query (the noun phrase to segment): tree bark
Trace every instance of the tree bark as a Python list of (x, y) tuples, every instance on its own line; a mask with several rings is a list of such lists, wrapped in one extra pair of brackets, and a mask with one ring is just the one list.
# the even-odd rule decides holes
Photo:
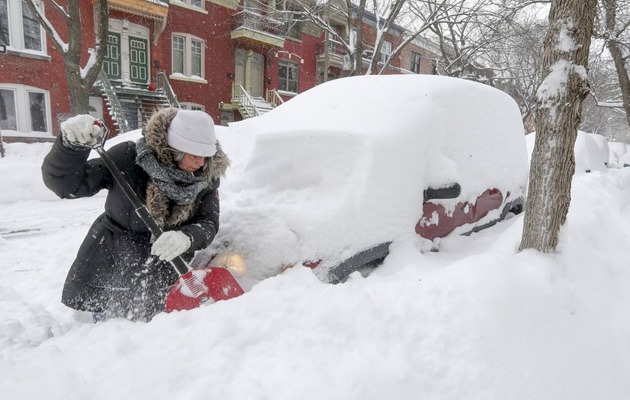
[(528, 199), (526, 203), (522, 241), (519, 250), (533, 249), (543, 252), (556, 252), (560, 229), (566, 220), (571, 198), (571, 183), (575, 168), (574, 147), (581, 118), (581, 109), (584, 98), (588, 95), (587, 69), (589, 51), (597, 0), (552, 0), (549, 16), (549, 26), (544, 45), (544, 69), (548, 74), (538, 90), (537, 100), (538, 108), (536, 113), (538, 124), (534, 151), (531, 162)]

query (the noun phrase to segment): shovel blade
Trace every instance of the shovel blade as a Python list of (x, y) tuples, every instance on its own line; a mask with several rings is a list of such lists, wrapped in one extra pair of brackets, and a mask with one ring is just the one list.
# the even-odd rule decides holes
[[(236, 297), (244, 293), (243, 289), (229, 271), (225, 268), (208, 266), (203, 268), (194, 269), (179, 277), (170, 290), (166, 300), (165, 309), (166, 312), (188, 310), (199, 307), (202, 303), (211, 303)], [(194, 290), (190, 289), (194, 284)]]

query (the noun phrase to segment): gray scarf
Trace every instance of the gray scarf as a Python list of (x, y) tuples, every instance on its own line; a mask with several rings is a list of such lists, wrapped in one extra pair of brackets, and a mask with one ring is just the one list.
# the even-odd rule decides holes
[(202, 190), (208, 187), (209, 183), (207, 177), (203, 175), (199, 176), (194, 174), (185, 172), (177, 168), (171, 168), (159, 163), (154, 155), (147, 146), (145, 138), (141, 138), (136, 143), (136, 148), (137, 152), (136, 163), (144, 169), (161, 191), (167, 195), (174, 202), (179, 205), (191, 204)]

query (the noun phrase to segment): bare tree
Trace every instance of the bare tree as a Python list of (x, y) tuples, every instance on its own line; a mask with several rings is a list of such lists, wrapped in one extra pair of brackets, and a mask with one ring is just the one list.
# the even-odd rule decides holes
[(602, 28), (603, 32), (596, 36), (604, 39), (608, 50), (612, 58), (616, 71), (621, 93), (621, 101), (629, 127), (630, 125), (630, 77), (628, 67), (628, 61), (630, 58), (630, 42), (628, 32), (628, 28), (630, 25), (630, 1), (624, 0), (601, 0), (600, 14), (600, 19), (603, 24)]
[(619, 82), (616, 70), (607, 53), (603, 52), (594, 52), (592, 48), (589, 64), (590, 95), (584, 100), (582, 113), (583, 119), (580, 129), (584, 131), (600, 134), (605, 136), (611, 140), (622, 141), (630, 141), (630, 128), (623, 107)]
[[(89, 110), (89, 94), (99, 74), (107, 49), (108, 19), (108, 5), (107, 0), (96, 0), (94, 6), (95, 10), (94, 14), (96, 29), (96, 38), (95, 43), (84, 46), (84, 35), (82, 27), (82, 20), (79, 5), (80, 0), (67, 0), (64, 8), (56, 0), (45, 0), (46, 8), (51, 8), (61, 16), (67, 30), (67, 39), (63, 39), (56, 29), (33, 0), (24, 0), (42, 27), (51, 38), (55, 47), (63, 57), (70, 99), (70, 113), (75, 114), (87, 114)], [(85, 65), (81, 67), (81, 56), (87, 52), (88, 48), (93, 49)]]
[(491, 45), (488, 51), (490, 65), (494, 65), (496, 76), (494, 80), (496, 87), (510, 94), (517, 102), (521, 111), (521, 116), (527, 132), (535, 130), (535, 108), (537, 99), (536, 92), (543, 79), (543, 54), (542, 45), (546, 28), (546, 24), (534, 15), (529, 14), (523, 17), (505, 24), (503, 37), (497, 39), (496, 43)]
[(552, 252), (556, 250), (560, 230), (566, 219), (570, 203), (571, 182), (575, 169), (574, 147), (581, 116), (582, 101), (588, 94), (587, 68), (590, 44), (596, 10), (597, 0), (553, 0), (549, 14), (549, 26), (544, 45), (544, 64), (547, 76), (538, 90), (537, 131), (530, 171), (528, 199), (526, 205), (522, 240), (520, 246), (520, 250), (533, 249), (543, 252)]
[(428, 20), (427, 16), (428, 12), (433, 15), (430, 31), (437, 39), (441, 52), (441, 69), (446, 75), (483, 81), (492, 76), (492, 72), (485, 68), (487, 59), (486, 54), (504, 38), (507, 13), (502, 13), (505, 9), (494, 0), (462, 1), (451, 1), (445, 4), (438, 0), (424, 2), (424, 8), (412, 7), (414, 13), (424, 20)]
[[(438, 18), (437, 12), (448, 7), (451, 2), (465, 0), (415, 0), (411, 2), (404, 0), (360, 0), (356, 4), (350, 0), (329, 0), (321, 1), (299, 0), (288, 0), (279, 3), (277, 13), (289, 13), (299, 16), (299, 20), (311, 23), (323, 31), (329, 40), (339, 45), (348, 57), (347, 75), (370, 74), (380, 74), (390, 66), (392, 60), (399, 55), (403, 48), (428, 29)], [(410, 6), (422, 8), (431, 2), (434, 12), (427, 11), (421, 20), (409, 18)], [(388, 39), (388, 35), (397, 37), (397, 41), (392, 43), (391, 52), (383, 53), (383, 46)], [(376, 33), (368, 38), (364, 36), (364, 26), (369, 23)], [(339, 28), (342, 20), (344, 29)]]

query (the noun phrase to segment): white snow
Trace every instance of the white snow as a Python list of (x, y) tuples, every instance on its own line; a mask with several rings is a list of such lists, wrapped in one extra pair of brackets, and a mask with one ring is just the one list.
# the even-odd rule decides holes
[[(229, 241), (230, 249), (246, 256), (251, 267), (247, 278), (259, 279), (276, 274), (281, 266), (321, 259), (334, 265), (361, 251), (385, 242), (403, 240), (419, 240), (413, 229), (422, 216), (423, 191), (429, 187), (442, 188), (457, 182), (463, 188), (460, 197), (444, 203), (452, 209), (458, 202), (473, 201), (487, 189), (498, 188), (505, 194), (522, 194), (527, 183), (527, 156), (522, 124), (516, 103), (504, 93), (485, 85), (463, 80), (437, 76), (401, 75), (378, 75), (340, 79), (315, 87), (261, 117), (232, 124), (220, 138), (229, 155), (242, 148), (247, 154), (239, 159), (243, 164), (233, 167), (221, 193), (223, 212), (221, 235), (216, 241), (216, 248)], [(486, 218), (496, 218), (500, 210)]]
[[(356, 275), (342, 285), (322, 283), (310, 269), (297, 267), (262, 281), (243, 296), (185, 312), (158, 315), (150, 323), (110, 320), (94, 325), (90, 316), (64, 307), (59, 300), (65, 275), (92, 220), (103, 211), (104, 192), (87, 199), (59, 200), (41, 184), (39, 167), (51, 144), (8, 144), (6, 157), (0, 159), (0, 397), (8, 399), (319, 399), (403, 399), (620, 400), (630, 398), (630, 246), (630, 208), (627, 200), (630, 187), (630, 169), (603, 169), (575, 176), (572, 189), (572, 202), (557, 254), (544, 255), (531, 251), (517, 253), (523, 222), (522, 214), (472, 236), (453, 236), (442, 239), (440, 252), (421, 252), (412, 239), (397, 241), (383, 265), (367, 278)], [(223, 215), (232, 207), (249, 205), (237, 195), (246, 183), (245, 175), (263, 165), (263, 160), (247, 162), (260, 143), (243, 141), (221, 128), (218, 133), (234, 163), (221, 188)], [(281, 182), (296, 191), (321, 178), (316, 169), (291, 175), (298, 180)], [(361, 149), (380, 141), (368, 135), (346, 139)], [(287, 232), (274, 229), (285, 221), (273, 221), (263, 234), (282, 238)], [(369, 168), (377, 160), (361, 159), (361, 151), (348, 164), (359, 161)], [(264, 194), (263, 178), (252, 173), (252, 181)], [(342, 175), (351, 170), (335, 171), (339, 181), (352, 183)], [(471, 116), (451, 114), (452, 121)], [(293, 251), (270, 247), (269, 252)], [(330, 135), (317, 140), (324, 146)]]

